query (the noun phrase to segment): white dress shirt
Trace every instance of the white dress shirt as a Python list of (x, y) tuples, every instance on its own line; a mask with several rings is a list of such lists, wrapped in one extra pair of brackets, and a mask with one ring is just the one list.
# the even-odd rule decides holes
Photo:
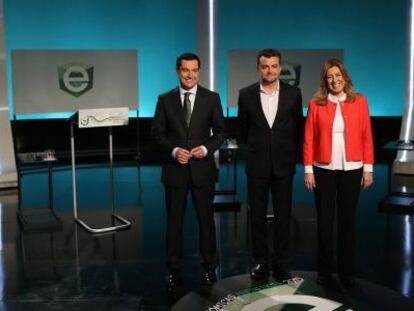
[(277, 86), (274, 92), (270, 93), (267, 93), (265, 89), (263, 87), (261, 83), (260, 85), (260, 96), (262, 108), (270, 128), (272, 127), (277, 113), (278, 108), (279, 96), (279, 81), (277, 81)]
[[(314, 162), (313, 165), (324, 169), (335, 170), (343, 170), (345, 171), (358, 169), (364, 167), (364, 172), (373, 172), (373, 164), (366, 164), (364, 165), (362, 161), (346, 161), (345, 142), (344, 136), (345, 128), (344, 119), (342, 113), (342, 108), (343, 104), (346, 99), (346, 94), (341, 95), (343, 96), (338, 97), (328, 93), (328, 100), (332, 102), (336, 105), (336, 110), (334, 119), (333, 123), (332, 136), (332, 160), (329, 164), (325, 163)], [(306, 165), (305, 168), (305, 173), (313, 173), (312, 165)]]

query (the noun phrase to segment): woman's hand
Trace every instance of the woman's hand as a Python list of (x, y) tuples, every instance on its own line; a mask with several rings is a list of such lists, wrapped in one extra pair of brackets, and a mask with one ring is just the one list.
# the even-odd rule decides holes
[(371, 172), (363, 172), (362, 178), (361, 181), (361, 185), (363, 188), (367, 188), (371, 186), (373, 182), (373, 173)]
[(314, 189), (316, 186), (314, 175), (313, 173), (305, 173), (304, 176), (304, 182), (305, 186), (309, 191), (313, 191), (313, 187)]

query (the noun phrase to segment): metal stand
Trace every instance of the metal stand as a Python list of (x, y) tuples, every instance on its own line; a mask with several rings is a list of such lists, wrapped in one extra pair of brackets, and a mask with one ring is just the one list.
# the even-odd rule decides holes
[(85, 222), (78, 218), (77, 211), (77, 192), (76, 175), (75, 152), (74, 125), (74, 121), (71, 122), (71, 152), (72, 174), (73, 203), (74, 220), (85, 228), (88, 232), (93, 233), (102, 233), (125, 229), (129, 228), (131, 225), (131, 223), (119, 215), (115, 214), (114, 189), (113, 162), (113, 155), (112, 132), (112, 127), (110, 126), (108, 127), (109, 135), (109, 153), (110, 175), (110, 180), (111, 186), (110, 193), (112, 208), (112, 221), (118, 220), (121, 224), (109, 227), (99, 228), (93, 228), (86, 224)]
[(214, 207), (215, 211), (233, 211), (238, 212), (241, 208), (241, 204), (237, 197), (237, 154), (238, 148), (237, 144), (234, 139), (230, 144), (229, 140), (220, 148), (220, 152), (226, 152), (227, 160), (228, 164), (233, 160), (233, 186), (231, 189), (223, 190), (216, 190), (214, 198)]

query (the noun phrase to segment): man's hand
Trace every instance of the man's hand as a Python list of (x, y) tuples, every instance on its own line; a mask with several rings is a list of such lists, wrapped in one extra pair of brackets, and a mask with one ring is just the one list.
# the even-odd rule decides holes
[(198, 147), (193, 148), (190, 152), (193, 157), (199, 159), (205, 157), (206, 155), (204, 148), (202, 146), (198, 146)]
[(187, 164), (189, 160), (192, 156), (192, 154), (187, 150), (182, 148), (178, 148), (176, 152), (176, 157), (177, 161), (181, 164)]

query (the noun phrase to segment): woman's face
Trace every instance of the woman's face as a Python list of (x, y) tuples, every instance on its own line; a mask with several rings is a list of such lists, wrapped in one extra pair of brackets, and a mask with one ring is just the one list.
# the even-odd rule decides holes
[(329, 69), (328, 70), (326, 76), (326, 82), (330, 93), (337, 96), (344, 94), (345, 84), (345, 82), (342, 74), (340, 70), (337, 66), (334, 66)]

